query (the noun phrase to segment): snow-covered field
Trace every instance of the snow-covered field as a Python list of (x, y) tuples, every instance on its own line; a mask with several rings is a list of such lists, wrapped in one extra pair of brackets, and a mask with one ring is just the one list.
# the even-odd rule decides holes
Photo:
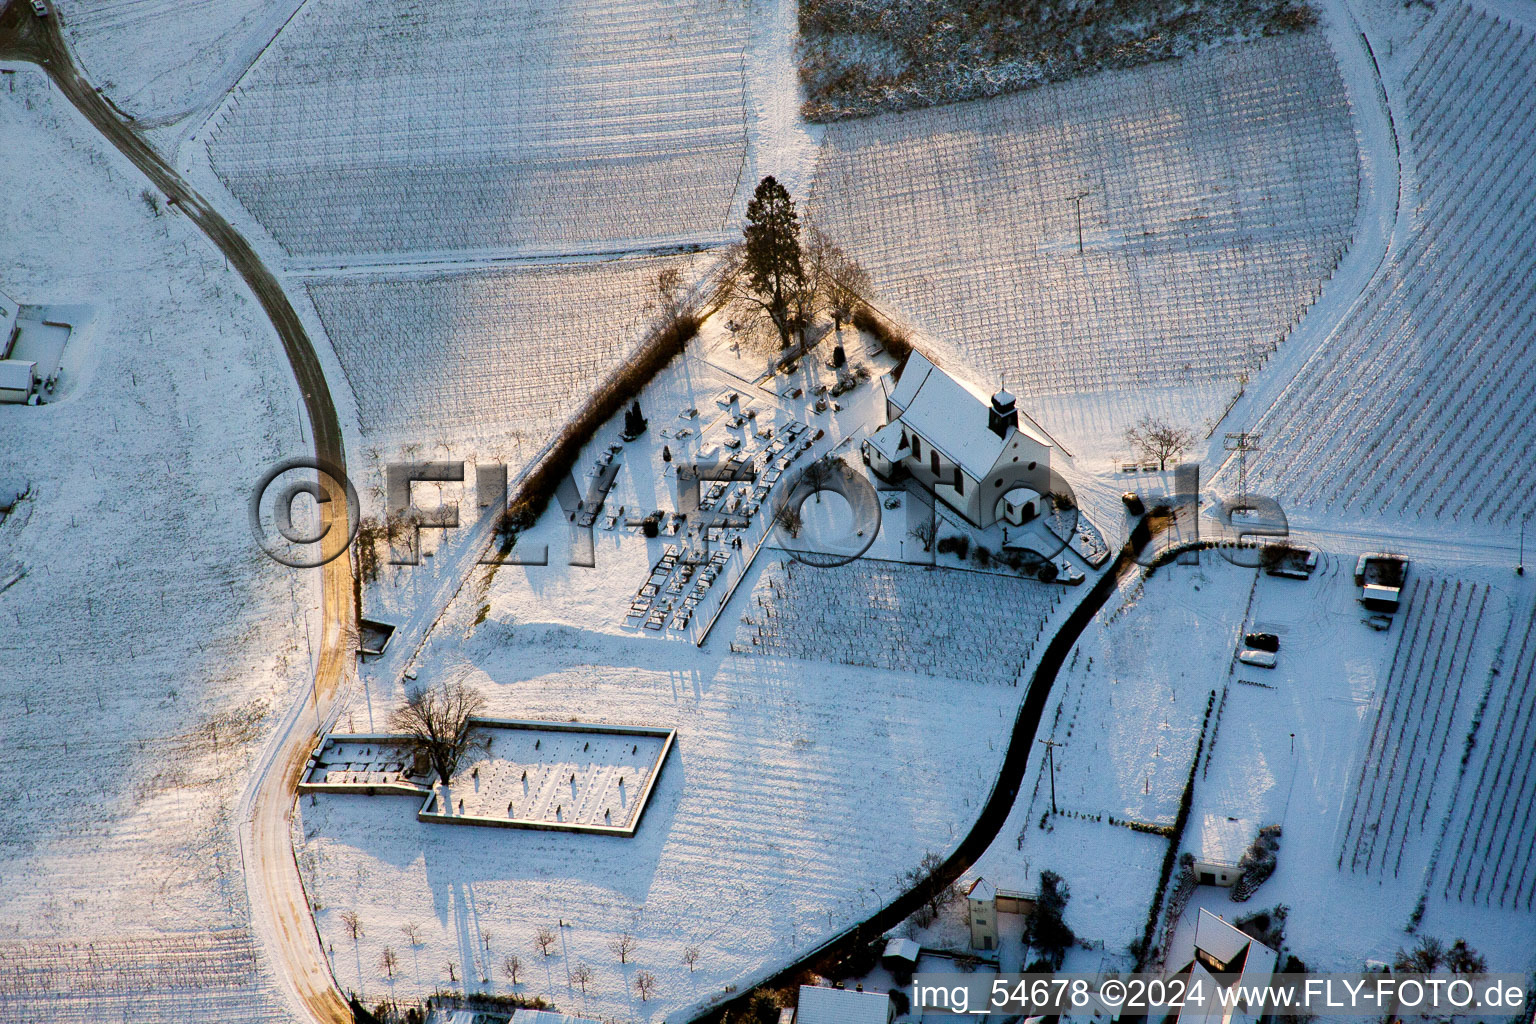
[(1255, 463), (1253, 479), (1289, 506), (1361, 515), (1448, 519), (1510, 529), (1528, 509), (1536, 468), (1527, 453), (1536, 434), (1536, 409), (1529, 400), (1536, 359), (1529, 341), (1536, 310), (1536, 237), (1529, 214), (1536, 202), (1531, 125), (1536, 116), (1536, 32), (1464, 4), (1448, 5), (1387, 71), (1398, 135), (1410, 170), (1403, 214), (1407, 229), (1359, 305), (1265, 412), (1259, 424), (1268, 448)]
[(216, 88), (226, 74), (225, 88), (261, 46), (267, 42), (300, 0), (63, 0), (58, 4), (67, 38), (84, 72), (125, 112), (148, 124), (170, 123), (219, 98)]
[[(1193, 421), (1219, 415), (1242, 373), (1254, 373), (1308, 307), (1349, 243), (1357, 198), (1357, 159), (1348, 102), (1324, 36), (1309, 31), (1129, 72), (1113, 72), (1012, 96), (830, 126), (819, 159), (811, 207), (823, 225), (869, 268), (884, 305), (963, 355), (988, 380), (1002, 379), (1053, 426), (1087, 392), (1113, 391), (1125, 396), (1097, 420), (1067, 425), (1067, 447), (1098, 443), (1166, 398), (1155, 393), (1177, 388)], [(1082, 194), (1082, 255), (1073, 196)]]
[[(32, 494), (0, 527), (0, 564), (18, 563), (26, 573), (0, 594), (0, 768), (9, 790), (0, 813), (0, 1020), (101, 1021), (133, 1009), (137, 1020), (281, 1020), (254, 968), (254, 949), (245, 930), (245, 888), (229, 815), (273, 709), (287, 706), (310, 673), (302, 608), (313, 604), (306, 582), (264, 558), (249, 535), (244, 512), (249, 489), (269, 462), (299, 447), (297, 396), (275, 337), (241, 282), (180, 215), (152, 213), (141, 194), (147, 183), (79, 118), (35, 69), (21, 69), (0, 93), (0, 188), (27, 201), (8, 207), (3, 289), (21, 302), (89, 306), (94, 316), (70, 338), (64, 364), (78, 366), (61, 401), (40, 407), (0, 406), (0, 464), (31, 482)], [(191, 962), (206, 970), (205, 991), (179, 998)], [(57, 983), (16, 981), (52, 969)], [(228, 954), (229, 970), (213, 969), (220, 949)]]
[(200, 132), (214, 167), (229, 189), (290, 254), (318, 261), (394, 252), (509, 250), (567, 252), (715, 239), (729, 233), (748, 148), (745, 85), (746, 6), (739, 0), (693, 0), (679, 7), (642, 0), (564, 5), (525, 2), (493, 10), (469, 0), (418, 0), (400, 5), (359, 0), (310, 0), (296, 14)]

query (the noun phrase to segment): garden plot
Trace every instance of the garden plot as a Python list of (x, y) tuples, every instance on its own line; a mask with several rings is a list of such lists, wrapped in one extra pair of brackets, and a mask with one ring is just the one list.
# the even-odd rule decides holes
[(0, 594), (0, 769), (10, 791), (0, 808), (0, 934), (9, 964), (56, 960), (64, 973), (121, 939), (143, 940), (84, 988), (0, 995), (0, 1019), (17, 1020), (187, 1020), (246, 1022), (273, 1017), (264, 982), (251, 970), (222, 976), (218, 949), (188, 952), (211, 977), (208, 999), (180, 992), (180, 981), (129, 993), (113, 980), (129, 961), (160, 977), (158, 951), (180, 949), (168, 936), (245, 927), (246, 891), (230, 816), (274, 707), (289, 707), (309, 677), (309, 636), (319, 628), (300, 611), (318, 603), (308, 581), (262, 556), (245, 525), (250, 488), (271, 463), (302, 450), (297, 393), (277, 339), (242, 282), (182, 217), (153, 213), (140, 196), (147, 184), (34, 69), (22, 69), (0, 96), (0, 130), (8, 158), (0, 163), (0, 189), (29, 199), (9, 212), (4, 290), (24, 304), (77, 303), (94, 307), (95, 319), (69, 343), (89, 351), (70, 399), (38, 408), (0, 406), (0, 464), (24, 475), (31, 493), (0, 526), (0, 562), (16, 559), (25, 571)]
[(1062, 586), (991, 574), (862, 560), (829, 569), (782, 558), (767, 564), (741, 617), (731, 649), (763, 656), (838, 663), (964, 679), (973, 682), (1015, 684), (1037, 648), (1054, 610), (1062, 605)]
[(1536, 741), (1536, 616), (1514, 618), (1502, 647), (1502, 672), (1490, 674), (1466, 741), (1452, 809), (1447, 813), (1438, 851), (1444, 855), (1443, 883), (1430, 893), (1446, 899), (1529, 914), (1536, 905), (1536, 845), (1530, 841), (1536, 824), (1536, 760), (1531, 757)]
[(487, 250), (560, 253), (692, 242), (726, 235), (748, 149), (744, 104), (746, 5), (732, 0), (692, 0), (680, 6), (636, 0), (552, 6), (527, 0), (493, 12), (469, 0), (417, 0), (403, 5), (361, 0), (314, 0), (303, 5), (203, 130), (213, 168), (231, 191), (291, 255), (312, 262), (385, 254)]
[[(1366, 749), (1355, 782), (1338, 863), (1350, 871), (1401, 874), (1411, 838), (1434, 837), (1428, 827), (1437, 786), (1452, 750), (1453, 722), (1463, 721), (1476, 696), (1476, 675), (1469, 686), (1468, 667), (1487, 608), (1488, 588), (1419, 577), (1410, 580), (1410, 591), (1390, 669), (1374, 714)], [(1426, 854), (1416, 844), (1410, 868)]]
[[(866, 265), (886, 303), (960, 353), (982, 373), (1032, 401), (1052, 395), (1117, 390), (1144, 396), (1149, 389), (1196, 391), (1204, 415), (1217, 415), (1243, 374), (1254, 374), (1315, 297), (1349, 244), (1358, 193), (1357, 155), (1344, 89), (1325, 40), (1313, 32), (1270, 39), (1134, 71), (1111, 72), (1018, 95), (833, 125), (826, 132), (810, 206), (822, 225)], [(1082, 254), (1073, 196), (1081, 194)]]
[(471, 453), (519, 464), (535, 453), (594, 387), (640, 340), (654, 320), (655, 277), (663, 268), (696, 269), (694, 261), (683, 257), (515, 270), (481, 271), (413, 277), (313, 278), (307, 287), (356, 397), (363, 434), (387, 449), (415, 445), (420, 451), (478, 445)]
[(1529, 400), (1536, 360), (1529, 338), (1536, 319), (1536, 234), (1530, 230), (1529, 212), (1536, 204), (1536, 179), (1529, 173), (1536, 142), (1529, 128), (1536, 115), (1536, 35), (1462, 4), (1444, 8), (1400, 87), (1408, 123), (1397, 130), (1416, 167), (1416, 190), (1407, 196), (1405, 237), (1352, 313), (1261, 417), (1266, 449), (1250, 465), (1250, 479), (1290, 506), (1454, 520), (1513, 529), (1536, 482), (1536, 463), (1527, 456), (1536, 434), (1536, 408)]

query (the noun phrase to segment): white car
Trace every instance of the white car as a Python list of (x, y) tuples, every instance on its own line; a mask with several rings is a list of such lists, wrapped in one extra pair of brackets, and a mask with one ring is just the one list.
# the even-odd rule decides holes
[(1238, 660), (1247, 665), (1269, 669), (1273, 669), (1278, 661), (1275, 653), (1261, 650), (1244, 648), (1238, 655)]

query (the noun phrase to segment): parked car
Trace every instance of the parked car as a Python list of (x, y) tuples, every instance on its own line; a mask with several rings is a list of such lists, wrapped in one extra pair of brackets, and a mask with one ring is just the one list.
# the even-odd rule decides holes
[(1239, 653), (1238, 660), (1243, 663), (1250, 666), (1273, 669), (1277, 662), (1277, 656), (1274, 652), (1245, 648)]
[(37, 17), (47, 17), (49, 10), (45, 0), (31, 0), (31, 7)]

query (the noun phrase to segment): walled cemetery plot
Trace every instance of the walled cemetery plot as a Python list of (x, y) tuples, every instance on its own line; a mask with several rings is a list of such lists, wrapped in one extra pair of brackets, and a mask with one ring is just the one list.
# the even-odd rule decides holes
[(204, 128), (212, 166), (239, 200), (293, 256), (322, 261), (403, 251), (504, 250), (563, 252), (686, 241), (727, 233), (747, 151), (743, 89), (747, 7), (735, 2), (692, 0), (678, 7), (641, 0), (590, 1), (558, 9), (530, 0), (492, 12), (469, 0), (393, 5), (361, 0), (314, 0), (303, 5)]
[(298, 788), (301, 793), (400, 795), (425, 798), (416, 817), (423, 822), (572, 831), (633, 836), (675, 736), (670, 730), (473, 718), (470, 747), (447, 787), (399, 736), (334, 734), (327, 737), (312, 759)]
[[(982, 375), (1029, 399), (1058, 394), (1199, 386), (1207, 396), (1201, 412), (1212, 416), (1238, 388), (1237, 375), (1254, 373), (1310, 304), (1349, 243), (1358, 192), (1357, 157), (1347, 102), (1332, 56), (1319, 33), (1273, 38), (1132, 72), (1112, 72), (1012, 96), (833, 125), (826, 132), (812, 196), (814, 215), (869, 268), (884, 303), (960, 351)], [(1083, 254), (1078, 249), (1075, 195), (1081, 195)]]
[(730, 647), (735, 651), (769, 657), (821, 661), (963, 679), (974, 682), (1016, 684), (1039, 643), (1052, 611), (1062, 604), (1063, 587), (988, 573), (862, 560), (830, 569), (783, 558), (768, 562), (751, 593)]
[(500, 456), (515, 466), (533, 455), (595, 385), (638, 342), (654, 320), (655, 276), (666, 267), (680, 269), (687, 278), (699, 265), (686, 257), (530, 269), (481, 271), (407, 277), (312, 277), (307, 286), (356, 398), (363, 434), (389, 448), (413, 445), (437, 458), (458, 445), (475, 444), (469, 455)]
[(1529, 228), (1529, 212), (1536, 204), (1531, 123), (1536, 117), (1536, 34), (1460, 3), (1446, 11), (1406, 75), (1401, 91), (1409, 122), (1397, 128), (1406, 155), (1415, 165), (1410, 234), (1350, 316), (1276, 401), (1260, 423), (1268, 446), (1251, 468), (1252, 479), (1290, 506), (1308, 505), (1367, 515), (1397, 514), (1511, 527), (1529, 506), (1536, 466), (1527, 454), (1536, 432), (1536, 408), (1529, 400), (1536, 358), (1529, 340), (1536, 317), (1536, 236)]

